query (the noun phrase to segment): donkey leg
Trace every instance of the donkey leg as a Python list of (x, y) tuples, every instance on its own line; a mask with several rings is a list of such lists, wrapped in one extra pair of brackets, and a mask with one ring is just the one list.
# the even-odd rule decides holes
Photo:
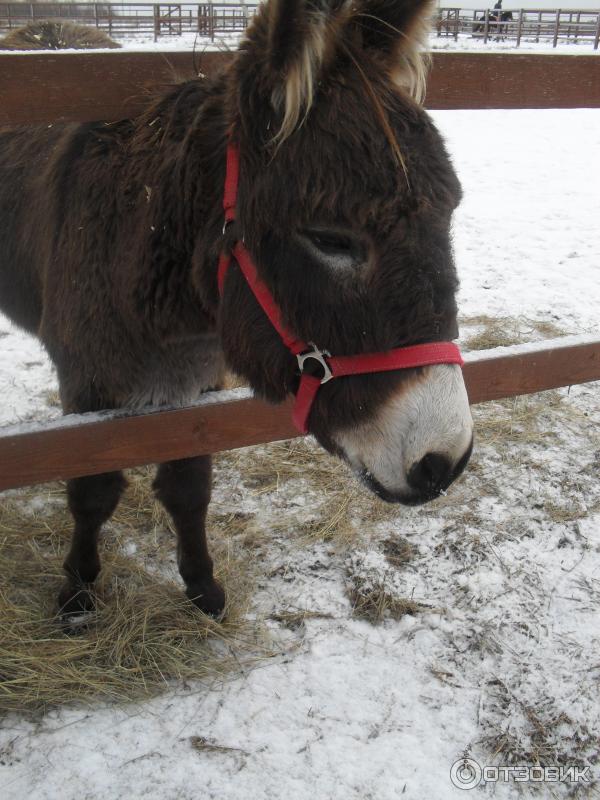
[(126, 483), (121, 471), (116, 471), (93, 476), (77, 478), (68, 481), (67, 488), (69, 507), (74, 519), (75, 524), (70, 551), (64, 563), (67, 579), (59, 595), (58, 603), (61, 615), (64, 619), (93, 610), (94, 606), (90, 591), (100, 569), (100, 562), (97, 545), (99, 531), (102, 525), (114, 512)]
[(179, 570), (186, 587), (186, 594), (200, 610), (216, 617), (222, 612), (225, 604), (225, 595), (221, 585), (213, 578), (213, 563), (209, 553), (206, 538), (206, 514), (211, 495), (212, 465), (210, 456), (199, 456), (164, 463), (159, 466), (154, 485), (156, 495), (172, 517), (178, 537), (177, 553)]

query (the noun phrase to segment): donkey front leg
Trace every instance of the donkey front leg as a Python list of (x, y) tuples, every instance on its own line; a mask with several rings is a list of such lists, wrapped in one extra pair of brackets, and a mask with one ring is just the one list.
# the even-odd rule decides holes
[(97, 545), (99, 532), (102, 525), (114, 512), (126, 483), (121, 471), (117, 471), (69, 480), (67, 486), (69, 508), (73, 516), (75, 524), (70, 551), (64, 563), (67, 580), (60, 593), (58, 601), (61, 615), (65, 621), (70, 621), (70, 617), (92, 611), (94, 606), (90, 590), (100, 570), (100, 562)]
[(186, 586), (186, 594), (201, 611), (217, 617), (224, 610), (225, 595), (221, 585), (213, 578), (213, 563), (208, 551), (206, 536), (206, 514), (211, 495), (212, 465), (210, 456), (199, 456), (165, 463), (159, 466), (154, 487), (157, 496), (172, 517), (178, 537), (177, 553), (179, 570)]

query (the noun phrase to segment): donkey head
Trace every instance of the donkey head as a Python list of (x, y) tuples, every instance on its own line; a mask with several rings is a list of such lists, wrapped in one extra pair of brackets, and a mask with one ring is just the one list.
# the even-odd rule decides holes
[[(244, 240), (262, 279), (276, 299), (287, 327), (299, 337), (337, 355), (379, 352), (414, 344), (447, 340), (457, 337), (456, 278), (450, 242), (450, 217), (461, 196), (459, 183), (434, 124), (415, 100), (424, 84), (419, 38), (428, 4), (422, 0), (269, 0), (258, 13), (238, 53), (231, 75), (229, 108), (232, 137), (239, 145), (241, 160), (237, 218), (227, 237)], [(436, 497), (461, 472), (469, 457), (472, 440), (472, 422), (460, 368), (450, 364), (340, 378), (322, 386), (310, 417), (310, 430), (325, 448), (343, 457), (371, 488), (386, 500), (417, 503)], [(233, 369), (246, 376), (257, 392), (278, 403), (298, 388), (297, 364), (257, 303), (239, 270), (231, 269), (225, 283), (220, 322), (224, 351)]]

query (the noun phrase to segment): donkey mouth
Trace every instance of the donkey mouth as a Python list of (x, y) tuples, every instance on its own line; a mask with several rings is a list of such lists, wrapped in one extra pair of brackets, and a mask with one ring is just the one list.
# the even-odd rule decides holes
[[(364, 485), (378, 497), (388, 503), (397, 503), (408, 506), (419, 506), (446, 495), (446, 491), (464, 470), (472, 454), (473, 442), (472, 437), (469, 446), (464, 454), (454, 466), (448, 465), (440, 470), (441, 457), (431, 454), (420, 463), (413, 466), (407, 475), (407, 488), (395, 491), (386, 488), (365, 466), (355, 470), (358, 478)], [(422, 463), (436, 458), (437, 476), (433, 479), (431, 464), (427, 465), (428, 480), (424, 480)]]
[(366, 469), (363, 468), (356, 473), (361, 482), (380, 499), (388, 503), (394, 503), (409, 506), (415, 506), (422, 505), (435, 499), (446, 491), (443, 489), (436, 490), (432, 489), (427, 492), (418, 493), (394, 492), (387, 489)]

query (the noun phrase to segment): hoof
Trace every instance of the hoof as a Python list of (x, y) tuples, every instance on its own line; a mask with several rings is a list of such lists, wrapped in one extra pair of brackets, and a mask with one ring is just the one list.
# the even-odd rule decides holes
[(64, 632), (70, 635), (77, 634), (85, 631), (95, 619), (95, 603), (90, 589), (83, 586), (75, 586), (67, 582), (63, 587), (58, 598), (58, 617)]
[(223, 613), (225, 606), (225, 593), (221, 585), (216, 580), (202, 584), (197, 584), (187, 587), (186, 592), (187, 597), (193, 602), (196, 607), (204, 613), (216, 619), (222, 618)]

